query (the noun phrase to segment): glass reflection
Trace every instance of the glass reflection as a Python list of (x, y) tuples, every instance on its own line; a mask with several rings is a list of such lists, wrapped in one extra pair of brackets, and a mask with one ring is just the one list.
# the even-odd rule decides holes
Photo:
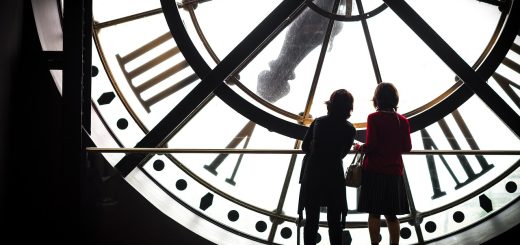
[[(258, 76), (257, 93), (263, 98), (273, 103), (288, 94), (290, 90), (289, 80), (295, 80), (295, 69), (308, 54), (317, 47), (323, 44), (328, 24), (330, 20), (314, 12), (313, 10), (306, 8), (301, 14), (291, 25), (286, 33), (280, 52), (275, 60), (269, 62), (270, 69), (262, 71)], [(315, 4), (324, 10), (332, 12), (334, 3), (340, 1), (322, 0), (317, 0)], [(342, 30), (342, 23), (337, 21), (332, 30), (330, 42), (333, 42), (334, 37)], [(343, 6), (346, 0), (342, 0)]]

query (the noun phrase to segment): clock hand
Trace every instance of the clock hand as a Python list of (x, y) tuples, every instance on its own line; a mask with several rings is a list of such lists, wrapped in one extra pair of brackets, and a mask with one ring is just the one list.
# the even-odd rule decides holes
[[(259, 25), (222, 60), (214, 69), (207, 73), (210, 69), (206, 63), (200, 58), (205, 67), (200, 74), (196, 71), (199, 77), (204, 77), (201, 82), (162, 119), (135, 147), (157, 147), (162, 145), (169, 140), (172, 131), (176, 129), (192, 111), (220, 86), (227, 77), (234, 72), (237, 67), (252, 54), (255, 50), (271, 33), (297, 10), (303, 4), (304, 0), (284, 0), (281, 4), (274, 9)], [(173, 20), (168, 21), (171, 30), (176, 31), (176, 38), (186, 38), (185, 42), (177, 42), (193, 45), (188, 36), (185, 29), (177, 29), (176, 26), (182, 26), (182, 22), (179, 15), (173, 12), (174, 7), (164, 7), (174, 3), (169, 0), (161, 0), (165, 16)], [(120, 172), (125, 177), (139, 164), (148, 157), (147, 154), (126, 154), (115, 166)], [(174, 21), (176, 25), (170, 26)]]
[[(366, 19), (362, 19), (361, 21), (366, 40), (374, 71), (376, 79), (378, 84), (382, 82), (382, 80), (378, 64), (373, 45), (371, 36), (369, 31), (368, 26)], [(361, 0), (356, 0), (357, 5), (358, 7), (358, 11), (360, 15), (364, 14), (363, 6)]]
[[(316, 69), (314, 73), (314, 77), (313, 77), (311, 86), (303, 114), (303, 118), (307, 118), (309, 116), (313, 100), (316, 92), (317, 86), (323, 65), (326, 53), (327, 47), (331, 39), (332, 34), (332, 30), (334, 26), (334, 20), (326, 18), (327, 24), (324, 38), (322, 40), (322, 45), (321, 50), (319, 55)], [(333, 5), (332, 12), (337, 12), (339, 5), (340, 0), (336, 0)]]
[[(444, 61), (444, 63), (449, 67), (461, 78), (468, 87), (480, 97), (515, 134), (520, 138), (520, 116), (492, 89), (479, 74), (476, 73), (449, 45), (421, 18), (405, 1), (397, 0), (383, 0), (413, 31)], [(520, 8), (518, 4), (513, 4), (512, 9), (516, 8)], [(518, 29), (519, 21), (516, 21)]]

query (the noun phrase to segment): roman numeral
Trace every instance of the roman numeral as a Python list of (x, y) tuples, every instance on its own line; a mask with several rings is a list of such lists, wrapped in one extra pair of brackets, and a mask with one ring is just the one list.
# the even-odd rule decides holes
[(494, 73), (492, 77), (495, 79), (495, 80), (506, 93), (516, 105), (519, 109), (520, 107), (520, 98), (517, 93), (516, 94), (513, 88), (513, 87), (519, 90), (520, 90), (520, 85), (516, 83), (515, 83), (503, 76), (497, 73)]
[[(497, 83), (504, 91), (509, 97), (514, 104), (520, 109), (520, 98), (518, 94), (515, 90), (520, 91), (520, 85), (516, 83), (502, 75), (497, 72), (495, 72), (492, 76)], [(520, 65), (514, 61), (506, 57), (502, 62), (502, 64), (509, 68), (513, 71), (520, 75)], [(520, 55), (520, 46), (514, 42), (510, 50), (514, 52), (518, 55)]]
[[(249, 141), (254, 130), (256, 124), (250, 120), (238, 133), (229, 143), (225, 148), (236, 148), (243, 141), (245, 141), (243, 147), (245, 149), (247, 148)], [(217, 169), (223, 162), (229, 154), (221, 153), (208, 165), (206, 165), (203, 167), (213, 174), (218, 175)], [(232, 174), (231, 177), (226, 179), (226, 183), (227, 182), (232, 185), (236, 185), (234, 179), (235, 177), (243, 157), (243, 153), (239, 155), (239, 156)]]
[[(494, 167), (493, 165), (488, 163), (482, 155), (477, 155), (475, 156), (482, 170), (478, 173), (475, 172), (470, 165), (466, 156), (462, 155), (457, 155), (457, 159), (465, 174), (468, 178), (463, 182), (461, 182), (454, 173), (450, 165), (442, 155), (439, 155), (440, 160), (445, 168), (449, 172), (450, 176), (456, 184), (454, 189), (458, 189), (470, 183)], [(446, 193), (441, 189), (435, 159), (432, 155), (426, 155), (427, 164), (429, 169), (433, 192), (432, 200), (446, 195)], [(451, 114), (453, 117), (457, 125), (467, 142), (471, 150), (480, 150), (472, 135), (459, 112), (456, 110)], [(461, 150), (460, 146), (447, 123), (443, 118), (438, 123), (445, 137), (453, 150)], [(427, 150), (438, 150), (438, 148), (434, 141), (426, 129), (420, 130), (423, 141), (424, 149)]]
[[(190, 66), (184, 59), (172, 66), (160, 72), (151, 78), (135, 86), (135, 79), (147, 72), (152, 70), (162, 63), (171, 58), (176, 57), (183, 57), (178, 47), (173, 47), (165, 51), (159, 55), (145, 62), (132, 70), (126, 68), (128, 64), (142, 57), (146, 54), (169, 40), (173, 40), (169, 32), (136, 49), (132, 52), (124, 56), (116, 55), (117, 59), (125, 77), (132, 90), (141, 104), (147, 112), (151, 112), (150, 108), (159, 102), (197, 80), (198, 80), (198, 76), (192, 72), (187, 75), (181, 75), (181, 71), (182, 71)], [(176, 75), (177, 82), (163, 90), (146, 99), (143, 98), (143, 94), (150, 89), (155, 86), (166, 80), (166, 79)]]

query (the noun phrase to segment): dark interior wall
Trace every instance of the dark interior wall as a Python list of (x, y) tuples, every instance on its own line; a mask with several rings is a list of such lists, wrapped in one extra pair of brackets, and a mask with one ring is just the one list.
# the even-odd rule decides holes
[[(9, 240), (16, 244), (48, 243), (53, 244), (148, 244), (209, 244), (206, 240), (171, 220), (153, 206), (116, 174), (106, 183), (102, 183), (94, 162), (89, 162), (84, 173), (69, 172), (72, 168), (65, 166), (63, 155), (64, 136), (62, 99), (46, 66), (37, 34), (30, 0), (1, 0), (0, 5), (0, 68), (0, 245)], [(107, 204), (102, 200), (109, 195), (113, 199)], [(83, 180), (68, 181), (83, 176)], [(69, 192), (72, 187), (76, 192)]]
[[(4, 200), (6, 195), (5, 168), (5, 163), (7, 159), (7, 139), (8, 115), (11, 86), (11, 81), (13, 77), (14, 70), (20, 51), (20, 47), (19, 43), (21, 39), (22, 9), (22, 2), (18, 1), (0, 1), (0, 9), (4, 10), (8, 9), (11, 11), (3, 11), (0, 15), (0, 33), (9, 33), (12, 35), (0, 35), (0, 120), (0, 210), (3, 210), (4, 204), (1, 200)], [(0, 215), (0, 224), (2, 224), (2, 220), (5, 220), (5, 213), (3, 212)]]
[[(9, 18), (6, 22), (8, 30), (3, 30), (2, 37), (13, 42), (12, 47), (5, 47), (7, 52), (11, 52), (10, 60), (9, 79), (3, 81), (2, 85), (8, 87), (6, 106), (7, 116), (2, 118), (7, 122), (4, 128), (5, 135), (3, 138), (5, 153), (3, 164), (5, 194), (3, 198), (7, 235), (16, 235), (16, 240), (29, 241), (33, 238), (33, 234), (45, 240), (57, 240), (61, 237), (74, 237), (74, 230), (70, 227), (78, 226), (73, 222), (78, 222), (60, 215), (62, 210), (78, 208), (77, 204), (72, 206), (70, 196), (60, 196), (60, 187), (67, 183), (60, 182), (64, 174), (60, 169), (61, 163), (61, 143), (60, 139), (61, 131), (61, 106), (59, 93), (53, 85), (50, 74), (44, 65), (34, 23), (31, 17), (30, 1), (9, 0), (1, 2), (7, 6), (2, 7), (2, 17)], [(30, 232), (31, 235), (19, 236), (25, 232)]]

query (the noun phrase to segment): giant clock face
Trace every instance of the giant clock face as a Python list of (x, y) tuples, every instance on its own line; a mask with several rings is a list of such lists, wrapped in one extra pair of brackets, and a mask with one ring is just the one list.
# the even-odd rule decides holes
[[(405, 155), (404, 159), (412, 211), (410, 215), (401, 216), (401, 244), (413, 244), (429, 242), (454, 243), (463, 239), (477, 243), (484, 241), (518, 222), (502, 218), (503, 227), (490, 229), (490, 223), (502, 216), (516, 217), (510, 211), (518, 200), (520, 132), (520, 72), (519, 1), (440, 0), (436, 1), (362, 0), (166, 0), (156, 1), (134, 0), (93, 0), (95, 50), (92, 64), (102, 71), (92, 79), (93, 118), (92, 137), (99, 148), (167, 148), (163, 150), (126, 153), (103, 152), (106, 159), (146, 198), (168, 216), (212, 242), (220, 244), (248, 244), (255, 243), (296, 244), (297, 231), (295, 222), (299, 187), (298, 179), (302, 155), (297, 152), (306, 129), (312, 118), (327, 113), (323, 103), (334, 89), (344, 88), (352, 92), (355, 98), (353, 116), (349, 119), (358, 129), (358, 141), (364, 141), (365, 118), (373, 109), (371, 99), (375, 86), (381, 81), (394, 82), (400, 93), (399, 111), (411, 119), (413, 154)], [(350, 244), (368, 244), (367, 214), (356, 213), (356, 190), (347, 188), (349, 208), (347, 237)], [(326, 218), (323, 214), (319, 234), (320, 244), (328, 244)], [(384, 244), (389, 239), (384, 229), (381, 233)], [(352, 156), (344, 158), (344, 164), (350, 163)], [(467, 150), (453, 154), (447, 150)]]

